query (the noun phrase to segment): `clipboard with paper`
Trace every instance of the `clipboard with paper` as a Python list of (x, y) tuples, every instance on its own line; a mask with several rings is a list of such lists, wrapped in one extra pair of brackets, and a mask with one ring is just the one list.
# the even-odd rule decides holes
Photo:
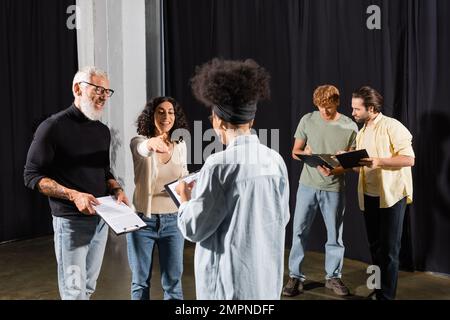
[(171, 198), (177, 206), (178, 207), (180, 207), (181, 203), (181, 199), (179, 195), (177, 194), (176, 189), (176, 188), (181, 181), (183, 181), (189, 184), (190, 183), (198, 178), (199, 171), (190, 174), (180, 179), (171, 182), (165, 185), (164, 187), (167, 192), (170, 196)]
[(118, 235), (138, 230), (144, 227), (146, 227), (146, 223), (129, 207), (123, 203), (119, 204), (117, 202), (112, 196), (108, 196), (104, 197), (98, 198), (97, 199), (101, 204), (94, 207), (97, 213), (108, 225), (114, 232)]
[(369, 156), (366, 149), (362, 149), (360, 150), (356, 150), (336, 155), (336, 157), (338, 160), (341, 166), (345, 169), (362, 166), (358, 163), (364, 158), (369, 158)]
[(339, 163), (335, 160), (334, 160), (332, 155), (324, 154), (316, 154), (308, 155), (298, 154), (294, 154), (307, 165), (311, 167), (324, 166), (331, 170), (339, 165)]

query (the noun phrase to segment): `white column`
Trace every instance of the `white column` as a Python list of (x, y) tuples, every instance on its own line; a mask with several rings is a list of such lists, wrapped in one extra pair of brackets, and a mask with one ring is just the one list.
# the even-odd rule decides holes
[[(135, 123), (138, 116), (143, 109), (147, 101), (146, 55), (145, 0), (140, 0), (136, 1), (122, 0), (123, 18), (123, 78), (123, 82), (124, 102), (122, 110), (123, 118), (123, 130), (125, 142), (124, 152), (126, 156), (124, 158), (127, 173), (125, 177), (125, 184), (128, 190), (134, 189), (134, 176), (132, 159), (129, 145), (131, 138), (137, 134)], [(126, 193), (131, 195), (131, 192)]]
[(116, 177), (122, 185), (131, 201), (134, 185), (134, 174), (129, 142), (136, 133), (135, 120), (145, 105), (147, 88), (146, 79), (146, 47), (145, 0), (76, 0), (81, 12), (81, 29), (77, 31), (78, 40), (79, 66), (94, 65), (108, 71), (111, 88), (115, 90), (114, 96), (110, 99), (102, 120), (110, 129), (112, 138), (111, 149), (111, 166)]
[(77, 29), (78, 62), (80, 66), (90, 65), (94, 65), (94, 38), (93, 1), (85, 0), (77, 0), (76, 3), (79, 9), (80, 15), (76, 18), (81, 20), (76, 23), (80, 25), (80, 29)]

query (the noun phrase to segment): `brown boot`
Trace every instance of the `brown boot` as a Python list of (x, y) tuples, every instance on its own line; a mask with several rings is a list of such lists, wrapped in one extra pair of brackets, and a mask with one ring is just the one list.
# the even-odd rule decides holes
[(296, 278), (290, 277), (287, 283), (284, 287), (282, 293), (283, 296), (292, 297), (300, 294), (303, 290), (303, 283), (300, 279)]
[(349, 295), (349, 290), (345, 285), (340, 278), (330, 278), (332, 279), (327, 279), (326, 282), (325, 287), (332, 290), (336, 295), (343, 296)]

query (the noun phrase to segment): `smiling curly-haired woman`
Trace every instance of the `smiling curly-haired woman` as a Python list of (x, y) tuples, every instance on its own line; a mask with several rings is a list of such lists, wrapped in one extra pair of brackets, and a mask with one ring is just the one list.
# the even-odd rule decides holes
[(187, 123), (183, 110), (175, 99), (168, 97), (156, 97), (147, 103), (144, 109), (137, 119), (137, 131), (139, 135), (133, 138), (130, 145), (133, 157), (135, 179), (135, 190), (133, 200), (133, 204), (137, 213), (148, 226), (127, 235), (129, 261), (132, 272), (131, 297), (134, 300), (148, 300), (150, 296), (150, 282), (152, 271), (152, 255), (155, 243), (158, 247), (161, 276), (161, 281), (164, 293), (164, 299), (183, 299), (181, 280), (183, 268), (183, 252), (184, 240), (177, 226), (177, 207), (166, 192), (164, 192), (164, 185), (188, 174), (187, 167), (186, 145), (184, 141), (172, 140), (172, 133), (177, 129), (187, 129)]
[(239, 61), (215, 59), (196, 69), (196, 73), (191, 82), (194, 95), (201, 102), (212, 109), (212, 124), (216, 133), (227, 147), (225, 151), (214, 154), (207, 158), (195, 184), (180, 183), (177, 189), (183, 202), (180, 207), (178, 225), (185, 238), (197, 243), (195, 265), (196, 294), (198, 299), (240, 299), (244, 300), (279, 299), (282, 287), (285, 227), (289, 220), (289, 188), (287, 170), (283, 160), (278, 153), (261, 144), (257, 136), (251, 134), (251, 128), (256, 114), (258, 101), (265, 99), (270, 96), (268, 72), (252, 60)]

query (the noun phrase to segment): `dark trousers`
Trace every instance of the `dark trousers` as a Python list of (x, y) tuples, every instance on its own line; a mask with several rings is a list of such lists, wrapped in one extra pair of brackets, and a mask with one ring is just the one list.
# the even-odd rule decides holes
[(365, 195), (364, 200), (365, 211), (364, 212), (366, 228), (372, 259), (372, 263), (380, 267), (381, 275), (381, 289), (376, 289), (376, 298), (382, 300), (391, 300), (395, 299), (397, 285), (399, 265), (399, 256), (405, 211), (406, 207), (406, 197), (399, 201), (391, 207), (387, 208), (380, 208), (380, 197), (372, 197)]

